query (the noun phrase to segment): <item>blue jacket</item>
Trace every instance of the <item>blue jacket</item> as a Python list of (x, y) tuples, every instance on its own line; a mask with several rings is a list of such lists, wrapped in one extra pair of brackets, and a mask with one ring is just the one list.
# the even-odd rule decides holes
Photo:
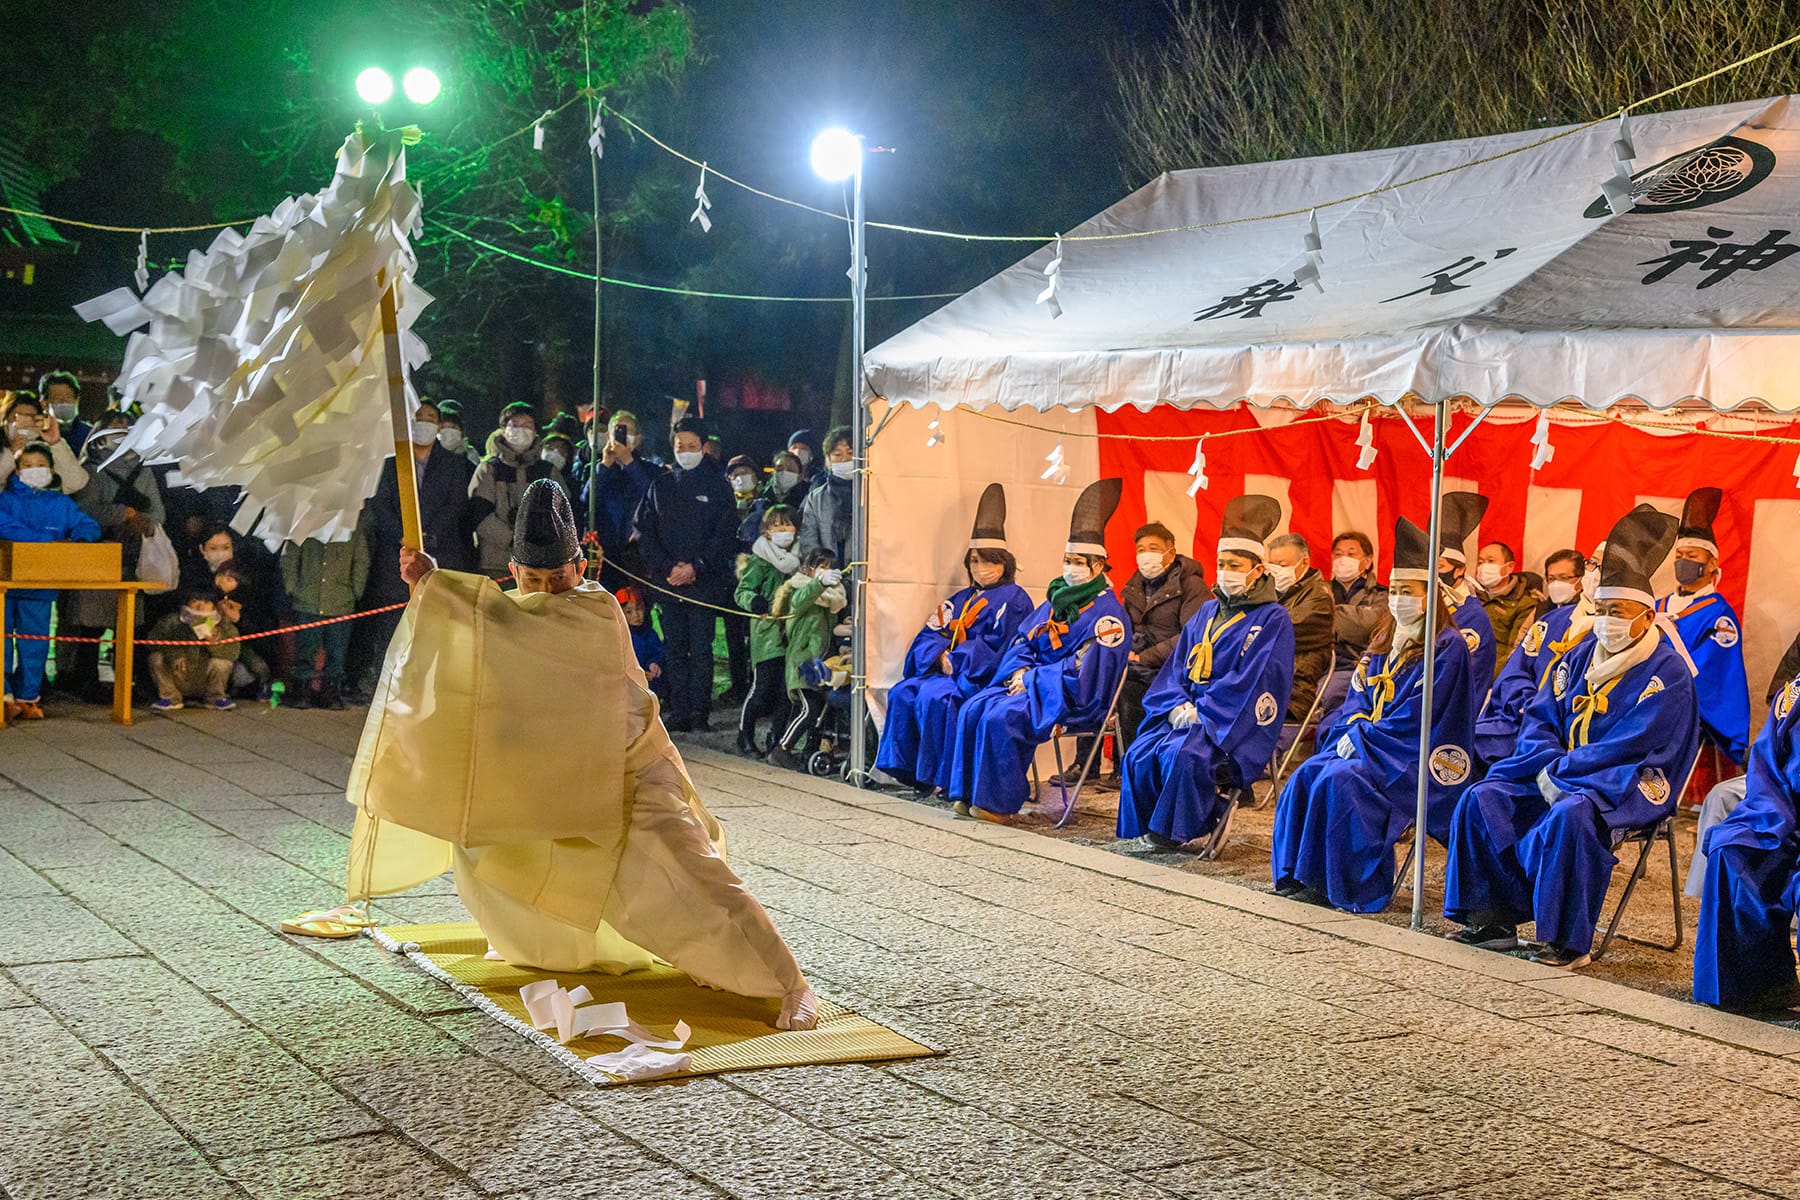
[(13, 473), (0, 493), (0, 539), (22, 542), (97, 541), (102, 533), (96, 522), (79, 508), (70, 497), (57, 490), (31, 488)]

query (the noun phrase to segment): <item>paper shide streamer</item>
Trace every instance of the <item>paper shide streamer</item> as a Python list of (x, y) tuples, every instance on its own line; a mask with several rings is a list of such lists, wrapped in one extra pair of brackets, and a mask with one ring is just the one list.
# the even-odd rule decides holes
[(1186, 490), (1186, 494), (1191, 497), (1196, 496), (1199, 491), (1209, 486), (1210, 481), (1206, 473), (1206, 462), (1204, 444), (1203, 438), (1196, 443), (1196, 454), (1187, 472), (1194, 479)]
[(594, 113), (592, 128), (588, 141), (591, 151), (597, 159), (604, 159), (604, 140), (605, 136), (604, 123), (605, 102), (603, 98), (596, 106)]
[(1042, 271), (1047, 278), (1047, 284), (1037, 297), (1035, 303), (1047, 306), (1053, 320), (1059, 318), (1063, 312), (1058, 296), (1063, 256), (1063, 241), (1060, 233), (1055, 240), (1054, 256)]
[(1632, 162), (1636, 157), (1634, 145), (1629, 131), (1628, 114), (1621, 112), (1617, 137), (1612, 144), (1614, 174), (1603, 183), (1601, 190), (1612, 212), (1616, 217), (1630, 211), (1636, 206), (1632, 194), (1633, 185)]
[(1356, 466), (1358, 470), (1369, 470), (1377, 455), (1370, 415), (1366, 408), (1362, 415), (1355, 444), (1360, 448)]
[(1295, 272), (1294, 282), (1311, 286), (1322, 294), (1323, 287), (1319, 269), (1322, 262), (1322, 242), (1315, 209), (1308, 214), (1308, 230), (1303, 239), (1304, 262)]
[(712, 204), (706, 193), (707, 166), (702, 164), (699, 183), (694, 193), (696, 207), (690, 217), (690, 223), (698, 222), (703, 232), (709, 233), (712, 225), (709, 213)]
[(1051, 481), (1060, 486), (1066, 483), (1070, 473), (1070, 468), (1065, 459), (1062, 439), (1060, 435), (1053, 449), (1046, 457), (1047, 468), (1040, 476), (1041, 480)]
[(1552, 460), (1556, 449), (1549, 443), (1550, 431), (1549, 411), (1541, 411), (1538, 416), (1531, 442), (1533, 449), (1530, 469), (1535, 472)]
[(552, 110), (545, 110), (533, 123), (533, 149), (541, 153), (544, 148), (545, 136), (545, 129), (544, 122), (554, 114)]

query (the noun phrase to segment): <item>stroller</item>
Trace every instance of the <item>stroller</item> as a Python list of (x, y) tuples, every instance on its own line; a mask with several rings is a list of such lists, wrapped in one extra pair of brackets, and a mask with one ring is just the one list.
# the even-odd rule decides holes
[(851, 688), (851, 660), (847, 648), (840, 647), (830, 658), (809, 660), (800, 667), (801, 678), (810, 687), (824, 689), (825, 705), (814, 733), (817, 738), (817, 748), (805, 760), (806, 771), (813, 776), (845, 778), (848, 768), (848, 737)]

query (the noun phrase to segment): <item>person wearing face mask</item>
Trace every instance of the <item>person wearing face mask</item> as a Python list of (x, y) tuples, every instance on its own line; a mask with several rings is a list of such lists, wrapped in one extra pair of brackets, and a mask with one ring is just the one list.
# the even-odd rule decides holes
[(583, 554), (566, 492), (540, 479), (521, 496), (512, 544), (516, 591), (504, 592), (490, 578), (438, 569), (427, 554), (404, 549), (399, 567), (412, 592), (378, 700), (366, 721), (346, 793), (358, 810), (348, 862), (347, 891), (353, 901), (406, 890), (447, 870), (496, 958), (551, 973), (625, 973), (663, 959), (703, 985), (780, 1002), (772, 1023), (779, 1029), (809, 1029), (817, 1022), (817, 998), (766, 912), (726, 863), (724, 830), (707, 812), (661, 722), (620, 605), (600, 584), (583, 580)]
[[(129, 450), (116, 461), (104, 466), (127, 434), (131, 421), (121, 411), (109, 408), (84, 444), (81, 456), (89, 472), (88, 482), (73, 496), (74, 502), (100, 526), (103, 540), (120, 543), (123, 578), (135, 580), (143, 542), (163, 528), (166, 516), (162, 490), (153, 471)], [(58, 629), (70, 638), (98, 638), (117, 621), (116, 592), (79, 590), (65, 592), (60, 601)], [(105, 702), (111, 695), (99, 679), (100, 646), (96, 643), (58, 640), (58, 689), (93, 703)], [(139, 627), (146, 621), (142, 604), (134, 608)]]
[[(429, 400), (420, 400), (409, 428), (410, 462), (417, 492), (423, 550), (449, 570), (473, 570), (475, 559), (465, 515), (474, 468), (462, 454), (445, 446), (440, 437), (444, 428), (441, 408)], [(404, 536), (396, 459), (384, 462), (374, 496), (365, 504), (360, 520), (369, 548), (369, 573), (358, 607), (376, 609), (404, 603), (409, 594), (396, 565)], [(346, 663), (348, 700), (365, 704), (376, 686), (386, 651), (401, 615), (398, 610), (374, 614), (353, 623)]]
[(656, 587), (656, 610), (666, 643), (670, 692), (668, 728), (676, 732), (705, 731), (713, 701), (713, 645), (718, 613), (707, 605), (727, 605), (731, 593), (737, 545), (734, 500), (722, 469), (703, 454), (704, 428), (698, 420), (689, 417), (676, 425), (673, 434), (676, 467), (653, 480), (638, 509), (635, 525), (645, 575)]
[(791, 434), (787, 442), (787, 450), (797, 461), (803, 482), (810, 484), (816, 483), (823, 472), (822, 457), (819, 451), (817, 439), (810, 428), (802, 428)]
[(1016, 565), (1005, 538), (1006, 501), (1002, 484), (990, 483), (981, 495), (962, 566), (968, 583), (939, 604), (907, 650), (902, 679), (887, 692), (887, 715), (875, 762), (876, 768), (923, 794), (948, 786), (958, 712), (967, 700), (991, 683), (1001, 658), (1033, 606), (1026, 592), (1014, 582)]
[(1294, 738), (1331, 666), (1336, 639), (1334, 598), (1327, 580), (1310, 565), (1310, 548), (1304, 537), (1293, 532), (1270, 537), (1267, 547), (1267, 573), (1293, 625), (1294, 645), (1292, 693), (1278, 747), (1283, 752)]
[(60, 424), (53, 413), (47, 410), (34, 392), (19, 389), (0, 401), (0, 485), (14, 472), (17, 457), (28, 445), (41, 444), (50, 455), (50, 466), (61, 491), (68, 495), (78, 492), (87, 480), (87, 472), (63, 436)]
[[(750, 620), (749, 645), (752, 673), (751, 685), (740, 712), (737, 743), (738, 752), (750, 758), (765, 754), (790, 719), (785, 678), (785, 640), (782, 622), (771, 620)], [(739, 555), (737, 563), (737, 583), (733, 599), (739, 609), (758, 616), (767, 615), (779, 586), (800, 570), (800, 559), (793, 549), (797, 536), (794, 511), (778, 504), (765, 510), (756, 539), (748, 553)], [(757, 724), (766, 718), (771, 722), (767, 743), (759, 746), (756, 739)]]
[[(1547, 680), (1551, 669), (1589, 632), (1596, 609), (1593, 601), (1582, 590), (1580, 582), (1587, 570), (1588, 558), (1574, 549), (1555, 551), (1546, 561), (1546, 605), (1499, 670), (1476, 725), (1474, 752), (1479, 765), (1490, 765), (1512, 753), (1526, 707)], [(1596, 581), (1603, 544), (1594, 555)]]
[(438, 404), (439, 424), (437, 438), (438, 444), (451, 453), (465, 458), (471, 469), (481, 461), (481, 455), (477, 448), (469, 443), (461, 406), (454, 401), (446, 400)]
[(1716, 589), (1720, 574), (1718, 545), (1714, 527), (1723, 497), (1719, 488), (1700, 488), (1687, 496), (1673, 553), (1677, 590), (1656, 601), (1657, 611), (1670, 617), (1698, 671), (1695, 682), (1702, 726), (1702, 753), (1690, 783), (1690, 793), (1699, 798), (1718, 781), (1736, 774), (1747, 758), (1749, 739), (1748, 683), (1741, 641), (1741, 623), (1732, 605)]
[(1049, 583), (1046, 601), (1026, 617), (995, 670), (989, 685), (967, 700), (958, 714), (947, 791), (958, 814), (1005, 824), (1030, 797), (1028, 770), (1037, 749), (1059, 725), (1079, 729), (1101, 726), (1127, 666), (1131, 636), (1129, 617), (1108, 586), (1105, 530), (1122, 496), (1122, 480), (1109, 477), (1090, 484), (1076, 501), (1060, 576)]
[(1177, 644), (1144, 699), (1145, 721), (1123, 760), (1123, 788), (1116, 831), (1121, 840), (1145, 836), (1158, 848), (1171, 848), (1210, 834), (1267, 768), (1293, 688), (1294, 628), (1265, 564), (1264, 544), (1281, 519), (1280, 504), (1270, 496), (1244, 495), (1227, 502), (1217, 549), (1217, 581), (1213, 596), (1184, 627)]
[(1317, 724), (1326, 724), (1343, 702), (1356, 667), (1377, 628), (1388, 620), (1387, 589), (1378, 582), (1374, 572), (1374, 548), (1372, 539), (1360, 531), (1350, 530), (1338, 533), (1332, 541), (1331, 578), (1336, 640), (1332, 672), (1322, 683), (1316, 714)]
[[(1347, 700), (1331, 721), (1320, 724), (1317, 752), (1294, 771), (1282, 790), (1275, 815), (1271, 864), (1276, 893), (1352, 912), (1380, 912), (1389, 905), (1396, 885), (1394, 846), (1415, 821), (1421, 727), (1429, 720), (1431, 746), (1426, 833), (1442, 842), (1448, 834), (1451, 810), (1472, 774), (1469, 747), (1477, 703), (1472, 681), (1472, 654), (1452, 619), (1432, 565), (1437, 556), (1423, 529), (1401, 517), (1394, 528), (1395, 554), (1389, 596), (1390, 621), (1376, 634), (1357, 669)], [(1423, 708), (1426, 603), (1438, 605), (1431, 713)]]
[(849, 562), (853, 492), (852, 482), (855, 474), (854, 448), (850, 431), (840, 426), (830, 431), (825, 440), (825, 476), (810, 491), (801, 507), (799, 549), (803, 556), (814, 549), (829, 549), (839, 563)]
[(1566, 654), (1526, 710), (1515, 749), (1463, 795), (1451, 819), (1443, 914), (1463, 927), (1447, 937), (1460, 943), (1495, 950), (1515, 949), (1519, 922), (1534, 921), (1542, 946), (1531, 958), (1539, 964), (1572, 969), (1586, 964), (1617, 858), (1612, 851), (1620, 835), (1655, 824), (1674, 810), (1677, 788), (1696, 752), (1700, 732), (1691, 666), (1656, 623), (1651, 578), (1676, 542), (1676, 520), (1664, 513), (1639, 509), (1619, 520), (1607, 538), (1591, 635)]
[(1489, 504), (1488, 498), (1472, 492), (1451, 492), (1442, 497), (1438, 567), (1440, 583), (1445, 592), (1445, 599), (1474, 659), (1474, 686), (1477, 705), (1481, 704), (1491, 687), (1499, 659), (1496, 637), (1484, 606), (1467, 579), (1465, 545), (1474, 534)]
[[(13, 473), (0, 491), (0, 539), (19, 542), (94, 541), (100, 537), (100, 526), (59, 489), (50, 448), (39, 441), (22, 446), (15, 455)], [(43, 719), (40, 701), (49, 642), (22, 637), (5, 639), (5, 711), (7, 719)], [(8, 589), (5, 594), (5, 620), (8, 631), (44, 639), (50, 632), (54, 591), (38, 589)]]
[(762, 517), (768, 508), (778, 505), (789, 508), (797, 519), (811, 485), (803, 478), (798, 459), (790, 452), (783, 450), (774, 456), (768, 478), (763, 482), (740, 520), (738, 539), (745, 545), (752, 544), (760, 534)]
[(148, 666), (159, 695), (151, 709), (164, 714), (184, 709), (188, 701), (202, 701), (207, 708), (225, 712), (237, 707), (228, 694), (230, 680), (241, 653), (242, 643), (226, 640), (238, 637), (238, 628), (220, 615), (221, 594), (209, 585), (185, 590), (178, 610), (160, 619), (151, 629), (149, 641), (174, 644), (149, 647)]
[(295, 624), (308, 627), (294, 631), (294, 664), (284, 703), (291, 708), (317, 707), (340, 710), (346, 707), (344, 691), (349, 643), (355, 622), (318, 623), (332, 617), (346, 616), (356, 611), (358, 600), (364, 593), (370, 572), (367, 511), (349, 540), (324, 542), (317, 538), (283, 542), (279, 558), (283, 584)]
[(469, 483), (465, 523), (473, 532), (477, 569), (494, 577), (504, 573), (510, 560), (511, 538), (518, 501), (529, 484), (539, 479), (553, 479), (566, 488), (566, 482), (542, 457), (535, 413), (530, 403), (514, 402), (501, 409), (500, 426), (488, 439), (488, 453), (475, 468)]
[[(593, 479), (581, 478), (580, 508), (585, 512), (591, 507), (595, 514), (594, 530), (601, 544), (606, 560), (640, 576), (645, 568), (632, 542), (634, 518), (638, 507), (658, 474), (657, 466), (640, 452), (641, 442), (638, 419), (631, 411), (621, 410), (611, 414), (600, 431), (599, 468)], [(603, 568), (602, 579), (612, 587), (629, 582), (624, 575)], [(597, 489), (597, 498), (590, 503), (589, 488)]]
[[(730, 687), (719, 699), (721, 703), (740, 707), (747, 698), (752, 684), (752, 664), (749, 644), (752, 630), (750, 617), (733, 612), (721, 618), (728, 655)], [(738, 550), (747, 552), (754, 544), (755, 538), (743, 539), (741, 530), (755, 508), (760, 476), (755, 460), (748, 455), (736, 455), (726, 465), (726, 476), (734, 497), (734, 527)]]
[(1542, 581), (1530, 573), (1518, 573), (1516, 556), (1512, 548), (1501, 542), (1490, 542), (1480, 547), (1474, 571), (1475, 587), (1495, 635), (1497, 661), (1504, 662), (1522, 639), (1534, 620), (1537, 607), (1544, 598)]
[(782, 623), (785, 641), (784, 676), (790, 707), (790, 719), (766, 759), (771, 765), (806, 773), (808, 760), (820, 746), (827, 713), (827, 686), (817, 672), (823, 660), (832, 654), (832, 631), (847, 603), (843, 576), (829, 550), (814, 549), (802, 557), (800, 569), (781, 584), (772, 600), (770, 615)]
[[(1134, 542), (1137, 569), (1119, 593), (1132, 630), (1131, 649), (1117, 708), (1118, 722), (1113, 744), (1115, 773), (1110, 786), (1122, 784), (1122, 761), (1144, 718), (1143, 702), (1145, 695), (1182, 636), (1183, 628), (1209, 599), (1209, 591), (1200, 565), (1187, 555), (1177, 553), (1175, 535), (1161, 522), (1151, 521), (1135, 531)], [(1092, 737), (1078, 738), (1074, 762), (1068, 769), (1067, 785), (1072, 787), (1092, 746)], [(1047, 782), (1060, 786), (1064, 781), (1054, 777)]]
[(38, 396), (55, 417), (63, 437), (72, 452), (80, 455), (94, 426), (80, 418), (81, 385), (78, 378), (71, 372), (64, 370), (52, 370), (39, 378)]

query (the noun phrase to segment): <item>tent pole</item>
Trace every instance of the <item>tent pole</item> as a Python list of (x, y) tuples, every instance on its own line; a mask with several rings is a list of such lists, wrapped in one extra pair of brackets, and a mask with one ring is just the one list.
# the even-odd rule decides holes
[(1426, 590), (1421, 727), (1419, 740), (1414, 838), (1411, 929), (1421, 932), (1424, 927), (1424, 868), (1430, 769), (1434, 674), (1440, 590), (1438, 585), (1436, 560), (1440, 539), (1442, 481), (1446, 453), (1445, 448), (1448, 401), (1440, 397), (1435, 406), (1432, 458), (1432, 489), (1428, 535), (1428, 558), (1431, 580)]
[(866, 231), (863, 178), (863, 154), (859, 145), (853, 185), (852, 240), (853, 357), (853, 390), (852, 433), (856, 467), (852, 484), (852, 518), (851, 573), (853, 610), (850, 726), (849, 783), (861, 788), (868, 778), (864, 727), (867, 720), (866, 680), (868, 547), (867, 426), (868, 403), (865, 369), (866, 317)]

